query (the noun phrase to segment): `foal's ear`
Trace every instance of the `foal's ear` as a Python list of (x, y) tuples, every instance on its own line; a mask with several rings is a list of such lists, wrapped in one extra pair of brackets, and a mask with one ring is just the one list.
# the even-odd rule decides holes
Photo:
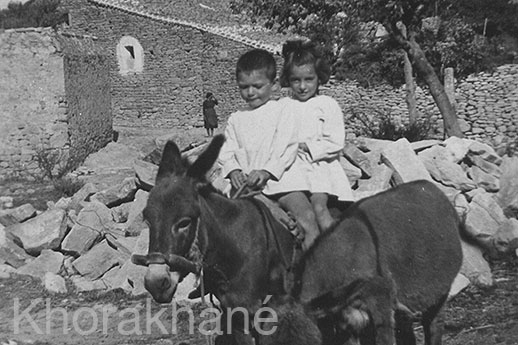
[(168, 141), (165, 146), (162, 156), (157, 175), (156, 179), (159, 179), (174, 173), (175, 174), (179, 175), (183, 173), (185, 169), (181, 158), (181, 154), (179, 149), (177, 145), (172, 141)]
[(208, 172), (213, 165), (217, 159), (221, 148), (226, 138), (220, 134), (215, 136), (208, 146), (204, 151), (189, 168), (187, 172), (187, 176), (199, 179), (203, 179), (204, 175)]

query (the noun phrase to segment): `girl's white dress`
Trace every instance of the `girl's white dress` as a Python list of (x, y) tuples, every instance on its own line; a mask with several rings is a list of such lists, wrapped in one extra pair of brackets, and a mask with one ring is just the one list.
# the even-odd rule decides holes
[(323, 95), (318, 95), (304, 102), (287, 98), (280, 101), (289, 104), (283, 108), (295, 114), (297, 121), (299, 142), (306, 144), (309, 149), (309, 153), (298, 150), (298, 160), (304, 162), (306, 166), (310, 166), (307, 179), (309, 191), (313, 193), (325, 193), (336, 196), (342, 201), (354, 201), (354, 196), (349, 181), (339, 161), (339, 157), (344, 146), (345, 132), (343, 114), (339, 105), (333, 98)]

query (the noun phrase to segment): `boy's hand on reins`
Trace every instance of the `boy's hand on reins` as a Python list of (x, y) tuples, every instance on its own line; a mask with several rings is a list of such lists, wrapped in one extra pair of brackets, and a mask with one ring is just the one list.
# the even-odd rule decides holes
[(271, 174), (265, 170), (252, 170), (248, 176), (247, 180), (247, 184), (251, 189), (256, 190), (261, 190), (265, 187), (268, 180), (272, 178)]
[(229, 173), (229, 176), (232, 187), (237, 190), (244, 184), (247, 183), (247, 175), (245, 174), (240, 170), (233, 170), (233, 171)]

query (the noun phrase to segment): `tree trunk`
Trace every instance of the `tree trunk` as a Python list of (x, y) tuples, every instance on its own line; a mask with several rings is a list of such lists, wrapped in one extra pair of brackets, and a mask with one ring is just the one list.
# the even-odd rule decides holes
[(454, 136), (462, 138), (463, 134), (458, 123), (455, 110), (451, 104), (447, 96), (444, 88), (433, 68), (428, 61), (423, 51), (415, 40), (413, 33), (410, 32), (407, 39), (404, 38), (401, 32), (396, 25), (390, 25), (388, 28), (395, 38), (404, 48), (418, 73), (422, 76), (429, 88), (430, 92), (436, 103), (443, 117), (445, 136)]
[[(404, 71), (406, 90), (406, 101), (409, 113), (409, 124), (413, 124), (416, 123), (417, 119), (416, 91), (416, 87), (413, 76), (413, 71), (410, 59), (406, 50), (403, 50), (404, 58)], [(402, 34), (405, 39), (407, 38), (407, 34), (406, 27), (403, 23), (400, 23), (400, 29)]]

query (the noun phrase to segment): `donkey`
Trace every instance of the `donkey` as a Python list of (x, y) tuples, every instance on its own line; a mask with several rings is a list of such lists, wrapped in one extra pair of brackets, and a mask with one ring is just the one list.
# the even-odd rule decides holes
[[(190, 272), (198, 274), (203, 270), (205, 292), (213, 294), (220, 301), (224, 317), (227, 308), (245, 308), (251, 319), (268, 295), (285, 294), (283, 273), (287, 270), (294, 251), (294, 238), (271, 215), (264, 205), (252, 198), (229, 199), (213, 188), (204, 177), (216, 160), (224, 140), (224, 136), (216, 136), (207, 148), (192, 165), (182, 159), (178, 148), (172, 141), (166, 144), (158, 170), (154, 187), (151, 191), (143, 215), (150, 227), (149, 250), (147, 255), (135, 255), (131, 258), (135, 264), (149, 266), (144, 279), (146, 288), (158, 303), (167, 303), (171, 301), (179, 282)], [(217, 344), (253, 344), (252, 338), (244, 332), (246, 325), (242, 313), (232, 313), (232, 329), (226, 329), (229, 334), (216, 338)]]
[(291, 308), (286, 316), (280, 315), (279, 328), (266, 343), (276, 344), (278, 339), (297, 339), (298, 332), (290, 328), (290, 323), (305, 323), (309, 318), (319, 325), (325, 344), (357, 344), (358, 340), (363, 344), (394, 344), (394, 338), (398, 345), (415, 345), (416, 341), (412, 326), (413, 321), (420, 321), (423, 326), (425, 345), (441, 345), (441, 321), (439, 313), (447, 298), (452, 283), (462, 264), (462, 251), (460, 243), (461, 223), (454, 208), (444, 194), (433, 183), (426, 181), (414, 181), (396, 187), (357, 202), (345, 211), (340, 222), (333, 228), (320, 235), (315, 242), (303, 256), (296, 269), (295, 287), (291, 291), (288, 301), (304, 307), (305, 313), (298, 312), (296, 308)]
[[(192, 166), (183, 161), (176, 145), (170, 141), (165, 147), (154, 186), (143, 214), (151, 229), (148, 255), (133, 255), (133, 263), (148, 266), (144, 285), (158, 303), (170, 302), (181, 279), (189, 272), (199, 273), (203, 267), (206, 291), (214, 294), (220, 301), (223, 308), (245, 307), (252, 316), (267, 295), (278, 296), (277, 303), (287, 296), (303, 307), (305, 314), (297, 307), (293, 313), (283, 303), (279, 309), (291, 314), (272, 337), (255, 336), (258, 343), (275, 344), (275, 334), (282, 335), (302, 345), (302, 340), (288, 335), (298, 330), (282, 330), (282, 325), (290, 328), (295, 324), (310, 325), (303, 319), (307, 317), (318, 326), (326, 344), (342, 344), (360, 337), (363, 343), (394, 344), (394, 337), (399, 345), (415, 344), (411, 323), (416, 318), (422, 318), (427, 344), (440, 344), (440, 336), (436, 330), (436, 316), (447, 297), (450, 286), (460, 266), (461, 252), (458, 235), (459, 223), (453, 208), (442, 192), (430, 182), (422, 181), (407, 184), (358, 202), (345, 211), (336, 226), (320, 236), (296, 268), (294, 289), (286, 285), (287, 275), (294, 252), (294, 239), (261, 204), (252, 198), (232, 200), (221, 195), (203, 177), (216, 160), (224, 138), (217, 135)], [(243, 334), (244, 321), (238, 317), (232, 319), (232, 334), (217, 338), (217, 343), (252, 344), (252, 339)], [(311, 331), (312, 340), (320, 338)]]

